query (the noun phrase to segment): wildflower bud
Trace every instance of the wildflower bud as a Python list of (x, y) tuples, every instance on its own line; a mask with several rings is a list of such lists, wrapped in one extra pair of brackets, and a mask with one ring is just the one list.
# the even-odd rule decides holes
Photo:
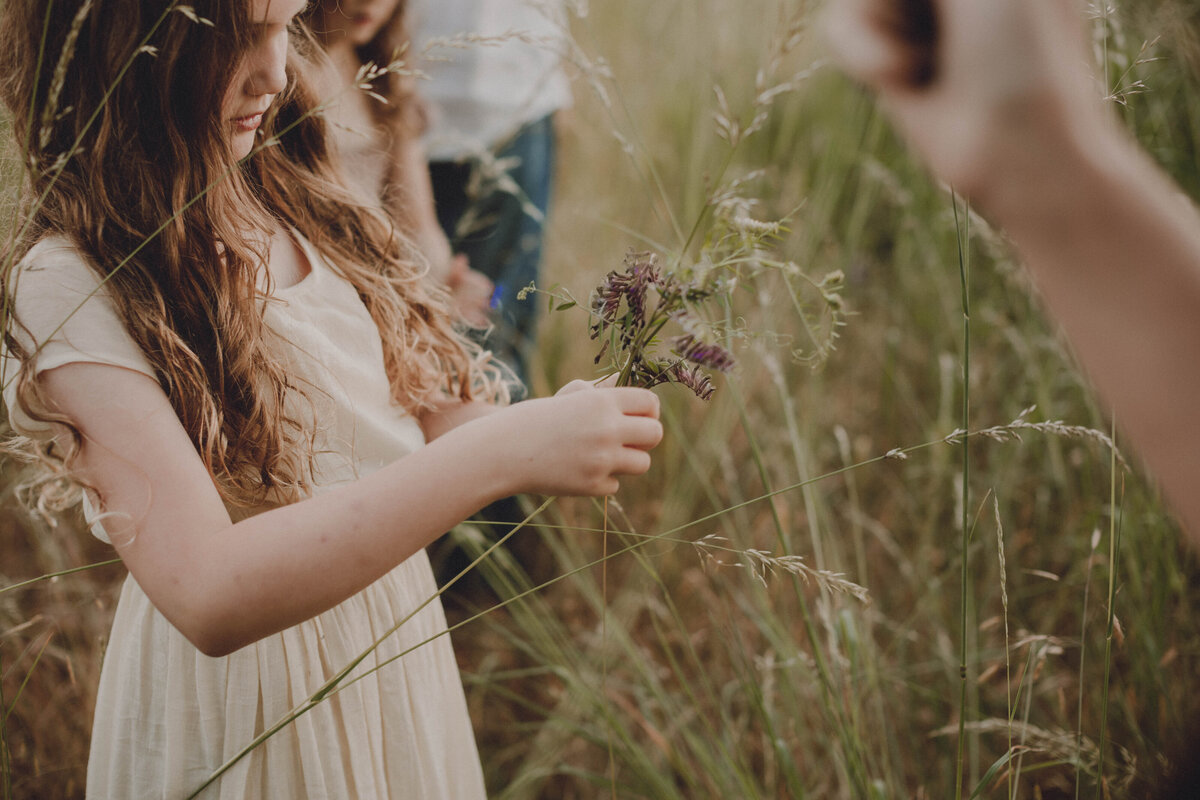
[(699, 340), (691, 333), (675, 337), (672, 341), (672, 350), (684, 358), (705, 367), (727, 373), (733, 366), (735, 361), (731, 353), (720, 345), (706, 343)]

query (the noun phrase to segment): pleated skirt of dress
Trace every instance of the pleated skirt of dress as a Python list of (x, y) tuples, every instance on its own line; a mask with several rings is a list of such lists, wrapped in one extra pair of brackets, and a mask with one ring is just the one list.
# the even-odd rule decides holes
[[(219, 659), (202, 655), (154, 608), (132, 577), (125, 580), (102, 670), (88, 770), (87, 798), (97, 800), (133, 798), (175, 800), (191, 796), (219, 767), (308, 698), (388, 630), (430, 598), (437, 590), (423, 550), (357, 595), (317, 617)], [(207, 800), (266, 798), (436, 800), (485, 798), (483, 779), (458, 670), (447, 634), (423, 644), (447, 628), (440, 603), (436, 598), (406, 622), (341, 683), (343, 687), (261, 744), (197, 797)], [(368, 675), (375, 666), (416, 648)]]

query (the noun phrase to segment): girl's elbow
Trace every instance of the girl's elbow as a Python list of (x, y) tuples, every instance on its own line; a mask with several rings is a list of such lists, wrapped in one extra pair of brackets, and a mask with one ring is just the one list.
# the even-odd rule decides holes
[(227, 571), (206, 569), (203, 561), (198, 559), (195, 568), (182, 575), (173, 584), (174, 590), (164, 598), (171, 608), (173, 613), (166, 613), (165, 607), (160, 609), (180, 634), (203, 655), (215, 658), (227, 656), (261, 638), (261, 633), (256, 633), (256, 619), (247, 609), (252, 606), (236, 580), (230, 583)]
[(212, 658), (220, 658), (230, 655), (243, 647), (246, 643), (239, 642), (225, 635), (206, 632), (200, 635), (187, 636), (190, 643), (203, 655)]
[(189, 643), (205, 656), (215, 658), (227, 656), (251, 643), (253, 639), (247, 636), (222, 609), (212, 608), (195, 608), (188, 613), (171, 620), (173, 626)]

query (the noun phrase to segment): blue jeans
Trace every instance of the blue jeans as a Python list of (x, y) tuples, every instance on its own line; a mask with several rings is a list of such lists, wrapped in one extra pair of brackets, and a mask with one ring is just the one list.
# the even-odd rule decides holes
[[(555, 139), (552, 118), (548, 116), (527, 125), (493, 154), (497, 161), (512, 160), (505, 173), (519, 188), (517, 193), (498, 187), (477, 162), (431, 162), (430, 173), (438, 218), (455, 251), (466, 254), (472, 268), (488, 276), (497, 287), (493, 300), (492, 328), (481, 343), (512, 369), (523, 384), (528, 385), (528, 370), (536, 339), (539, 303), (536, 294), (518, 302), (517, 295), (523, 287), (539, 280), (545, 217), (550, 203), (554, 173)], [(514, 399), (520, 399), (524, 391), (514, 391)], [(473, 175), (480, 179), (472, 186)]]

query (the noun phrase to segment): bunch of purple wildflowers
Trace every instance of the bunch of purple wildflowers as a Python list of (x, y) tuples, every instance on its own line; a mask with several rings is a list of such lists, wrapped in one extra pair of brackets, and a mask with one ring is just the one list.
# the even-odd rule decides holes
[[(735, 365), (733, 355), (721, 345), (705, 341), (697, 332), (702, 327), (693, 310), (694, 304), (712, 298), (713, 291), (703, 286), (682, 282), (676, 274), (664, 273), (655, 254), (647, 252), (631, 252), (625, 257), (625, 270), (610, 272), (593, 294), (590, 305), (593, 321), (590, 330), (591, 338), (603, 340), (595, 360), (597, 364), (607, 355), (618, 375), (617, 384), (649, 388), (664, 383), (679, 383), (690, 389), (701, 399), (708, 399), (716, 389), (705, 369), (727, 372)], [(668, 339), (670, 355), (661, 355), (654, 352), (664, 327), (673, 321), (686, 332)]]

